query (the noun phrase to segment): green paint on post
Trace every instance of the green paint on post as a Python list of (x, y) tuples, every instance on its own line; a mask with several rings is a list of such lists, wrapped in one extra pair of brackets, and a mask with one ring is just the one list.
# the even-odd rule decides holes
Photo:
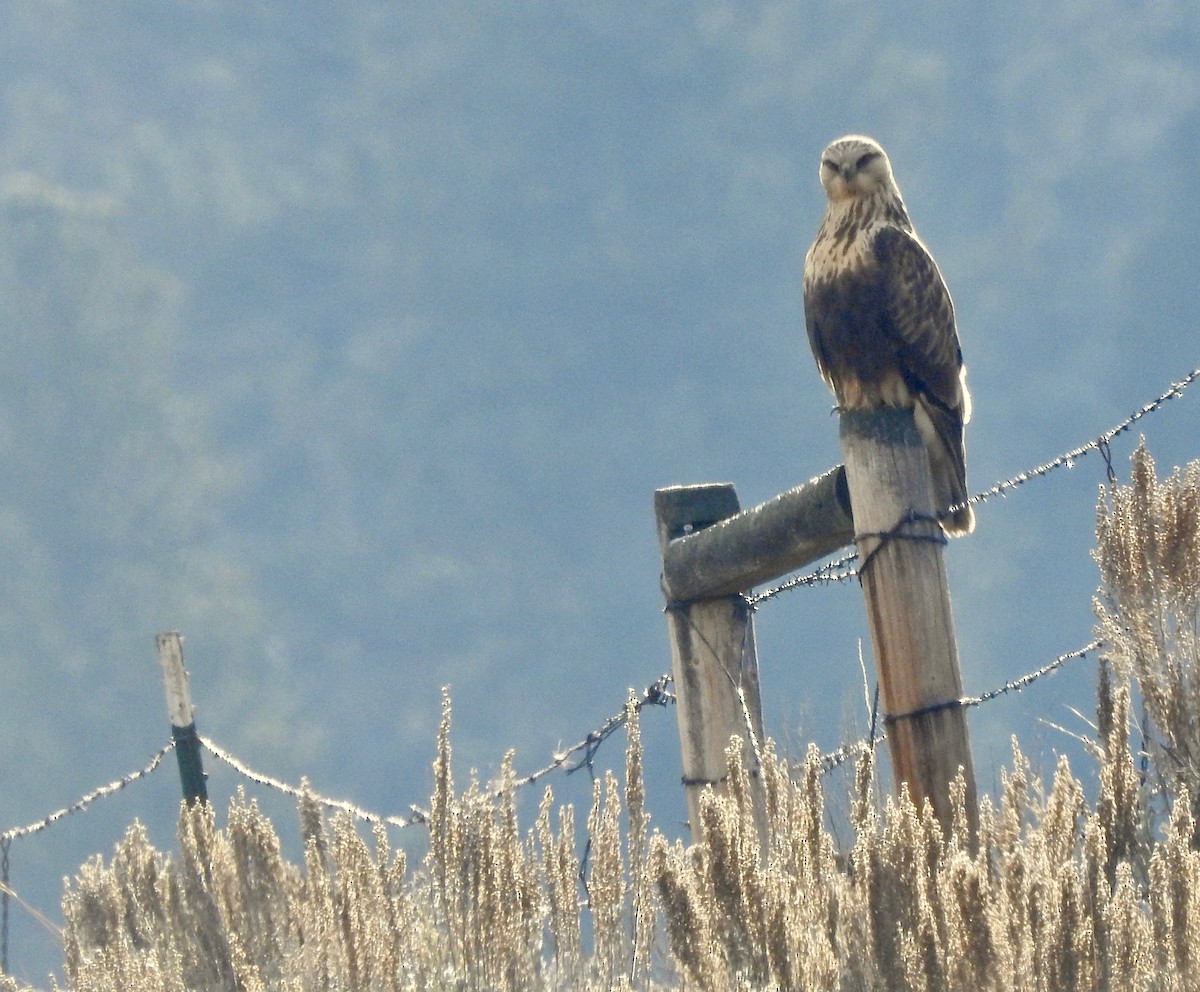
[(200, 751), (200, 742), (195, 723), (193, 722), (184, 728), (172, 726), (172, 736), (174, 741), (184, 799), (190, 807), (198, 801), (207, 804), (208, 798), (205, 775)]

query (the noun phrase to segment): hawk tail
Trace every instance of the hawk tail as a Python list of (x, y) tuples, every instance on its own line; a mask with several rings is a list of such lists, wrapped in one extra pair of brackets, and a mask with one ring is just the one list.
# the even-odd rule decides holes
[(969, 496), (966, 483), (964, 434), (963, 421), (957, 412), (933, 403), (919, 395), (914, 410), (916, 423), (928, 450), (932, 476), (935, 507), (940, 516), (954, 506), (954, 511), (940, 518), (940, 523), (947, 536), (962, 536), (973, 532), (975, 522), (973, 510), (966, 502)]

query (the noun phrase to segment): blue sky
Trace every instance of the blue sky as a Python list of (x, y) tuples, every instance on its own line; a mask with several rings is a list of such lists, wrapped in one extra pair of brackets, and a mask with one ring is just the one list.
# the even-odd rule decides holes
[[(845, 132), (869, 133), (886, 145), (918, 229), (937, 256), (955, 298), (977, 412), (968, 434), (970, 485), (979, 490), (1097, 435), (1196, 366), (1200, 13), (1187, 3), (933, 4), (513, 4), (111, 3), (12, 1), (0, 13), (0, 458), (0, 618), (3, 827), (29, 821), (147, 760), (167, 735), (153, 636), (183, 630), (200, 729), (262, 770), (392, 813), (427, 795), (441, 685), (453, 687), (459, 759), (488, 776), (510, 746), (527, 769), (585, 733), (669, 666), (651, 504), (658, 485), (733, 480), (745, 506), (762, 501), (838, 462), (837, 428), (803, 336), (798, 269), (824, 208), (815, 168), (823, 145)], [(980, 509), (977, 534), (947, 549), (966, 688), (983, 691), (1090, 640), (1096, 572), (1088, 557), (1103, 463), (1095, 456)], [(792, 592), (757, 616), (768, 731), (799, 754), (810, 738), (829, 748), (863, 725), (857, 646), (867, 633), (855, 587)], [(168, 848), (177, 786), (169, 769), (95, 811), (13, 847), (14, 887), (41, 908), (56, 913), (60, 879), (139, 816)], [(1013, 731), (1047, 762), (1069, 742), (1038, 719), (1082, 727), (1066, 707), (1092, 708), (1087, 664), (974, 714), (971, 723), (980, 788), (989, 789)], [(1197, 397), (1187, 395), (1143, 424), (1162, 469), (1196, 457)], [(672, 714), (646, 716), (664, 830), (680, 815)], [(54, 952), (21, 915), (14, 917), (13, 967), (34, 979), (55, 963)], [(238, 779), (214, 766), (213, 793), (227, 796)], [(577, 801), (587, 790), (566, 779), (554, 786)], [(1114, 447), (1123, 473), (1133, 438)]]

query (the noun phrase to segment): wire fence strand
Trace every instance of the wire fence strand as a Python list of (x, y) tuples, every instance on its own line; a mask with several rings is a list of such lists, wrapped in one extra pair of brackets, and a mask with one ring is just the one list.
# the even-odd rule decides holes
[[(543, 767), (515, 782), (516, 786), (520, 787), (533, 784), (550, 773), (565, 766), (568, 774), (586, 767), (591, 774), (595, 756), (602, 744), (628, 720), (627, 708), (613, 715), (575, 744), (554, 754), (551, 761)], [(645, 688), (634, 702), (634, 707), (638, 712), (650, 705), (665, 706), (676, 702), (675, 694), (668, 687), (674, 682), (671, 673), (665, 673)], [(581, 757), (574, 765), (566, 766), (572, 756), (580, 753)]]
[(850, 552), (835, 560), (826, 563), (807, 573), (790, 577), (786, 580), (759, 593), (746, 595), (745, 599), (752, 609), (762, 602), (768, 601), (783, 592), (798, 588), (824, 583), (839, 583), (848, 581), (858, 576), (858, 570), (848, 566), (858, 558), (857, 552)]
[(1200, 367), (1193, 370), (1181, 380), (1172, 384), (1165, 392), (1141, 407), (1121, 422), (1090, 441), (1060, 455), (1050, 461), (998, 483), (988, 489), (974, 495), (967, 500), (968, 505), (979, 504), (997, 496), (1004, 495), (1031, 480), (1043, 477), (1060, 468), (1072, 468), (1077, 460), (1094, 451), (1099, 451), (1104, 455), (1107, 466), (1111, 471), (1111, 457), (1106, 454), (1111, 441), (1129, 430), (1142, 418), (1157, 411), (1169, 401), (1180, 396), (1200, 375)]
[(346, 812), (358, 819), (372, 823), (380, 823), (402, 827), (428, 822), (429, 813), (415, 805), (409, 805), (410, 814), (406, 817), (379, 815), (347, 801), (329, 798), (313, 792), (304, 781), (297, 787), (252, 769), (234, 755), (203, 735), (198, 735), (199, 742), (212, 754), (247, 779), (295, 798), (308, 797), (329, 808)]
[(162, 760), (174, 747), (173, 741), (160, 749), (146, 766), (140, 770), (128, 774), (88, 793), (71, 805), (58, 810), (35, 822), (21, 827), (12, 828), (0, 834), (0, 841), (8, 841), (37, 833), (47, 828), (65, 817), (85, 811), (97, 800), (118, 792), (134, 782), (151, 774), (158, 768)]
[[(198, 735), (199, 741), (210, 753), (246, 779), (294, 798), (307, 797), (329, 808), (346, 812), (361, 820), (404, 828), (429, 822), (429, 811), (410, 803), (408, 816), (384, 816), (347, 801), (333, 799), (315, 792), (303, 781), (298, 787), (255, 770), (206, 736)], [(584, 768), (591, 769), (602, 745), (628, 721), (628, 709), (623, 707), (576, 743), (555, 753), (546, 765), (514, 782), (516, 788), (533, 784), (561, 768), (568, 774)], [(145, 767), (87, 793), (72, 805), (56, 811), (36, 822), (0, 833), (0, 845), (7, 846), (13, 839), (38, 833), (69, 815), (84, 811), (99, 799), (119, 791), (154, 772), (174, 746), (173, 740), (160, 749)], [(884, 717), (884, 724), (949, 707), (976, 707), (1008, 694), (1022, 691), (1041, 678), (1062, 668), (1067, 662), (1085, 657), (1103, 647), (1098, 639), (1085, 646), (1059, 656), (1047, 664), (979, 695), (947, 701), (913, 713)], [(634, 708), (639, 712), (647, 706), (667, 706), (676, 703), (671, 673), (663, 673), (634, 699)], [(823, 770), (829, 771), (887, 738), (885, 731), (872, 737), (848, 743), (822, 756)]]
[[(532, 773), (514, 780), (515, 789), (531, 785), (561, 768), (567, 775), (585, 768), (591, 770), (600, 747), (628, 721), (628, 710), (623, 707), (570, 747), (555, 752), (550, 762)], [(252, 781), (296, 797), (304, 795), (332, 808), (343, 809), (361, 819), (404, 827), (427, 823), (428, 813), (414, 804), (409, 807), (414, 813), (409, 817), (384, 817), (348, 803), (323, 797), (304, 786), (296, 787), (254, 771), (202, 735), (201, 743), (215, 755)], [(976, 707), (1011, 693), (1019, 693), (1043, 677), (1057, 671), (1070, 661), (1080, 659), (1099, 650), (1103, 643), (1094, 640), (1084, 647), (1062, 654), (1047, 664), (976, 696), (963, 697), (937, 704), (914, 713), (882, 717), (885, 724), (950, 707)], [(676, 703), (671, 673), (665, 673), (644, 689), (634, 700), (634, 708), (639, 711), (648, 706), (666, 706)], [(828, 772), (887, 738), (886, 732), (845, 744), (821, 757), (823, 771)], [(581, 755), (573, 764), (571, 757)]]
[[(1081, 659), (1100, 650), (1104, 643), (1097, 638), (1083, 647), (1060, 655), (1047, 664), (979, 695), (964, 697), (936, 704), (905, 714), (884, 716), (883, 721), (886, 726), (901, 719), (911, 719), (947, 708), (968, 708), (980, 706), (1010, 693), (1019, 693), (1043, 677), (1058, 671), (1068, 662)], [(821, 757), (823, 771), (828, 772), (886, 740), (888, 732), (884, 731), (859, 740), (847, 743)]]

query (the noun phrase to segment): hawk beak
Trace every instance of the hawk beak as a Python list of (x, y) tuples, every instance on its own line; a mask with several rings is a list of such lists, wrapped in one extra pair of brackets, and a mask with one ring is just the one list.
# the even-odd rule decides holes
[(832, 177), (828, 189), (830, 200), (839, 201), (851, 198), (856, 195), (856, 189), (844, 171), (840, 171)]

